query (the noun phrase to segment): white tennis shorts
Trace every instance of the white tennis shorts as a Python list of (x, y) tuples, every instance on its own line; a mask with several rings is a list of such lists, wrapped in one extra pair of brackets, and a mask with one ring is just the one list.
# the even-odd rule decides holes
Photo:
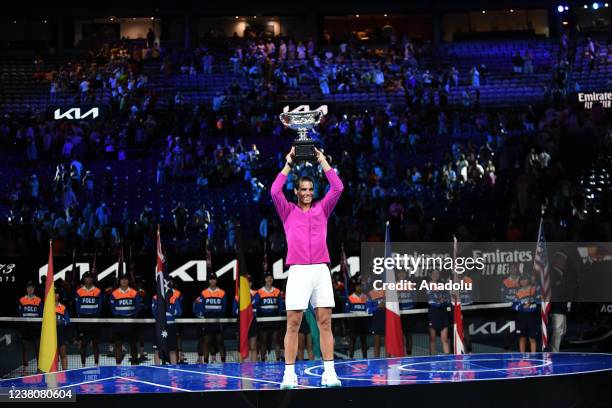
[(286, 310), (307, 310), (309, 302), (314, 308), (321, 307), (328, 307), (333, 308), (335, 304), (332, 283), (331, 274), (327, 264), (314, 264), (312, 265), (293, 265), (289, 267), (286, 289)]

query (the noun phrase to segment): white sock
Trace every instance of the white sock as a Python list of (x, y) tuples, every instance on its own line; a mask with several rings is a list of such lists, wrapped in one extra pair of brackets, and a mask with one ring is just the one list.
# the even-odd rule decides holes
[(334, 364), (334, 360), (323, 360), (324, 370), (324, 372), (335, 373)]
[(293, 364), (285, 364), (285, 370), (284, 374), (285, 376), (290, 375), (295, 375), (295, 365)]

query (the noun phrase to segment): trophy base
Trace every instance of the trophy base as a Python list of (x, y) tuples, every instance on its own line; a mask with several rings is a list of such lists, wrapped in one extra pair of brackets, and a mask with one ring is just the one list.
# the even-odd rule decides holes
[(294, 141), (295, 153), (295, 160), (299, 162), (303, 162), (307, 161), (312, 162), (317, 162), (314, 144), (312, 140), (308, 140), (306, 141)]

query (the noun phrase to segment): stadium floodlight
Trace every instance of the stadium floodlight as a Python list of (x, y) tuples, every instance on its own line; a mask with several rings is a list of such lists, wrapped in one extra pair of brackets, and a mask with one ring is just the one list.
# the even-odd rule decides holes
[(599, 8), (599, 4), (595, 2), (592, 4), (592, 8), (595, 10), (597, 10)]
[(564, 7), (563, 5), (559, 5), (557, 8), (557, 10), (559, 13), (563, 13), (564, 11)]

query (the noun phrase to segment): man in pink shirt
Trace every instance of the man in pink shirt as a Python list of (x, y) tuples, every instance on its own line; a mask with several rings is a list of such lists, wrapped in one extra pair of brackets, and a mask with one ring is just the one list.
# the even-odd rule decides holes
[(314, 308), (320, 333), (320, 344), (324, 365), (324, 371), (321, 381), (321, 386), (336, 387), (341, 385), (334, 369), (333, 356), (334, 339), (331, 329), (331, 312), (334, 305), (333, 289), (330, 271), (327, 264), (331, 261), (326, 244), (328, 218), (339, 199), (344, 187), (341, 181), (322, 153), (315, 148), (317, 160), (322, 167), (331, 187), (322, 200), (313, 203), (314, 184), (310, 177), (300, 177), (294, 192), (297, 197), (297, 205), (287, 201), (283, 193), (283, 187), (294, 163), (295, 147), (286, 157), (286, 163), (271, 187), (271, 193), (274, 204), (283, 224), (287, 241), (288, 250), (286, 263), (290, 266), (286, 288), (287, 329), (284, 341), (285, 355), (285, 371), (281, 389), (291, 389), (298, 386), (297, 376), (294, 368), (298, 345), (298, 333), (304, 311), (310, 302)]

